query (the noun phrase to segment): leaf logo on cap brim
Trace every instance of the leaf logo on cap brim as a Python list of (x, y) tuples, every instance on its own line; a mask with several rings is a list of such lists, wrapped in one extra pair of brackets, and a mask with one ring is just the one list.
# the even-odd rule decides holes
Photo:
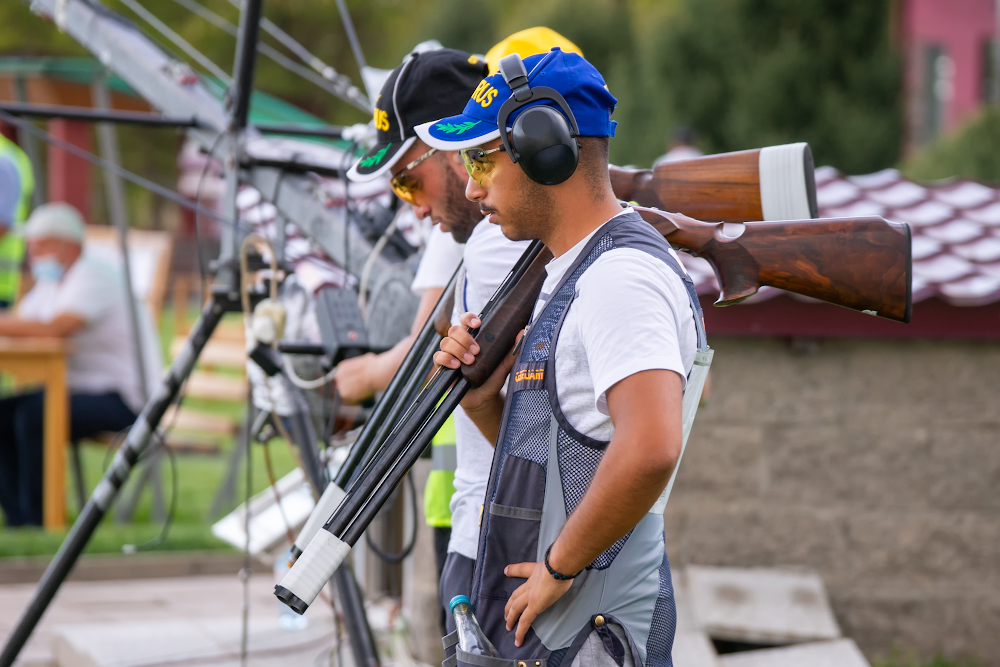
[(366, 168), (380, 163), (386, 154), (389, 146), (387, 145), (373, 155), (363, 159), (359, 162), (359, 166)]
[(459, 124), (447, 123), (439, 123), (435, 125), (435, 128), (447, 134), (461, 134), (479, 124), (481, 121), (467, 121)]

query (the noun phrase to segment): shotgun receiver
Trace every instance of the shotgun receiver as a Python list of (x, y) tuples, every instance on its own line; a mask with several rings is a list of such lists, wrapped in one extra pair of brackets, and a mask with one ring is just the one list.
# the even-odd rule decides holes
[(610, 166), (609, 173), (613, 189), (619, 199), (665, 210), (680, 211), (700, 220), (719, 222), (744, 222), (750, 220), (798, 220), (817, 217), (816, 192), (813, 161), (809, 145), (803, 142), (721, 154), (662, 164), (651, 170), (638, 170)]

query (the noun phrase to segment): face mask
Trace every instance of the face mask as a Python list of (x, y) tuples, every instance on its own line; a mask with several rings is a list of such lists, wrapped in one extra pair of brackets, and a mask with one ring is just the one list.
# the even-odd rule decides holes
[(44, 256), (33, 259), (31, 263), (31, 272), (33, 277), (36, 282), (58, 282), (63, 277), (65, 270), (61, 264), (52, 256)]

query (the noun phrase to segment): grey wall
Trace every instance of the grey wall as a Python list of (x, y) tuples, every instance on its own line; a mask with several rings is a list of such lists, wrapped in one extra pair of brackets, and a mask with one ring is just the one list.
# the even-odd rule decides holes
[(845, 341), (795, 342), (759, 339), (712, 338), (716, 350), (709, 401), (701, 409), (665, 517), (668, 553), (675, 564), (754, 566), (800, 565), (816, 569), (823, 577), (843, 631), (856, 640), (870, 659), (886, 655), (894, 648), (928, 657), (940, 653), (953, 658), (977, 656), (986, 667), (1000, 664), (1000, 344), (922, 341)]

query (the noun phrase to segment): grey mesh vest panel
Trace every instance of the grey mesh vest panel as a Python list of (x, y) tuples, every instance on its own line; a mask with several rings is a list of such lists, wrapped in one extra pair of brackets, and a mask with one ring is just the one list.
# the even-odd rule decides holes
[(685, 283), (697, 323), (699, 347), (704, 345), (701, 311), (691, 281), (672, 255), (664, 238), (634, 212), (615, 217), (596, 232), (527, 332), (509, 381), (503, 422), (486, 497), (486, 507), (497, 510), (484, 512), (472, 597), (481, 626), (504, 658), (523, 660), (548, 658), (550, 667), (558, 667), (566, 649), (589, 624), (593, 614), (607, 614), (619, 619), (639, 653), (636, 663), (654, 667), (670, 667), (675, 615), (669, 565), (664, 548), (662, 517), (651, 513), (587, 567), (566, 595), (537, 618), (522, 647), (513, 646), (514, 632), (506, 632), (503, 610), (508, 597), (525, 580), (505, 578), (502, 571), (507, 564), (540, 560), (586, 492), (608, 443), (590, 438), (574, 430), (560, 409), (555, 383), (555, 347), (564, 317), (576, 293), (576, 282), (603, 252), (624, 247), (640, 250), (666, 263)]

